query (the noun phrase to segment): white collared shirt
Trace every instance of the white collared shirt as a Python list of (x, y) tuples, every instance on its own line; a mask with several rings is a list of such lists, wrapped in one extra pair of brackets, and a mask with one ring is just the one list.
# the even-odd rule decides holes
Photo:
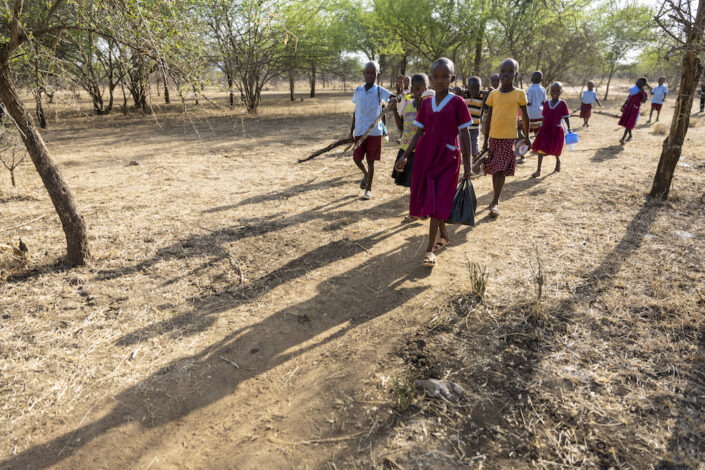
[[(381, 103), (388, 102), (392, 94), (384, 88), (375, 84), (368, 90), (365, 89), (365, 85), (361, 85), (355, 90), (352, 101), (355, 105), (355, 125), (354, 136), (359, 136), (363, 135), (381, 112), (382, 110)], [(382, 122), (380, 120), (370, 134), (372, 136), (382, 136)]]

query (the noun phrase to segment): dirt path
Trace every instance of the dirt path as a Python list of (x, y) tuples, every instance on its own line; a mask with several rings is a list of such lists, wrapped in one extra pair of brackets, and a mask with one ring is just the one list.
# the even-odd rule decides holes
[[(321, 468), (373, 450), (373, 438), (392, 414), (388, 380), (402, 362), (394, 353), (412, 331), (433, 319), (454, 298), (467, 290), (467, 259), (490, 266), (489, 295), (510, 301), (530, 295), (533, 252), (539, 246), (552, 281), (548, 288), (558, 298), (617, 244), (640, 205), (657, 160), (660, 137), (638, 128), (636, 143), (619, 147), (619, 131), (611, 117), (595, 117), (593, 126), (580, 132), (581, 144), (565, 157), (561, 174), (550, 174), (553, 162), (547, 157), (542, 178), (532, 179), (534, 159), (506, 183), (501, 219), (490, 223), (485, 209), (492, 194), (488, 178), (475, 183), (480, 202), (478, 226), (453, 228), (452, 245), (443, 252), (433, 273), (420, 266), (427, 226), (399, 224), (407, 209), (408, 194), (388, 177), (397, 148), (387, 144), (371, 201), (361, 200), (352, 163), (344, 159), (322, 158), (301, 166), (294, 162), (330, 140), (349, 125), (348, 114), (338, 113), (302, 118), (197, 118), (198, 133), (174, 122), (95, 120), (95, 127), (75, 130), (71, 122), (57, 125), (45, 135), (89, 219), (96, 258), (88, 268), (66, 272), (53, 264), (64, 248), (54, 215), (29, 167), (19, 177), (27, 182), (19, 192), (3, 195), (6, 224), (46, 213), (51, 215), (22, 234), (32, 250), (29, 272), (8, 277), (1, 307), (10, 313), (4, 324), (0, 388), (9, 392), (0, 427), (0, 468)], [(691, 184), (688, 167), (676, 185)], [(683, 159), (697, 165), (694, 155), (689, 149)]]

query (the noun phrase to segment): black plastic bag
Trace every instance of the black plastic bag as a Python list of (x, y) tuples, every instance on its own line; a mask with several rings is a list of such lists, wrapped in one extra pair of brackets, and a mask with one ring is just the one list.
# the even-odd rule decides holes
[(455, 195), (452, 209), (449, 218), (447, 222), (451, 224), (475, 225), (475, 214), (477, 203), (477, 201), (473, 186), (469, 179), (463, 179), (458, 187)]
[(396, 185), (407, 187), (411, 187), (412, 173), (413, 163), (414, 157), (414, 153), (412, 153), (405, 164), (403, 173), (396, 170), (396, 164), (403, 155), (403, 152), (400, 148), (400, 151), (395, 162), (395, 166), (392, 172), (392, 177), (394, 180)]

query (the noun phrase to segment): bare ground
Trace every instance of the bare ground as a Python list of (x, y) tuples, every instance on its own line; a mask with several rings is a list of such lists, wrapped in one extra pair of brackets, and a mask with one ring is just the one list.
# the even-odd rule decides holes
[[(402, 225), (409, 194), (389, 180), (396, 145), (385, 146), (371, 202), (359, 200), (358, 175), (348, 158), (323, 157), (303, 165), (295, 162), (349, 130), (349, 95), (330, 93), (292, 105), (277, 95), (269, 96), (261, 117), (253, 118), (206, 106), (185, 115), (174, 109), (146, 117), (60, 115), (44, 135), (90, 224), (94, 258), (86, 268), (67, 270), (60, 261), (65, 246), (59, 223), (32, 167), (24, 165), (18, 175), (21, 187), (11, 190), (8, 177), (0, 187), (0, 230), (46, 214), (45, 218), (17, 230), (0, 232), (0, 243), (15, 244), (20, 234), (30, 249), (26, 262), (0, 251), (4, 281), (0, 286), (0, 468), (537, 468), (701, 468), (704, 454), (705, 340), (703, 336), (705, 293), (703, 266), (705, 157), (701, 145), (705, 132), (698, 120), (690, 130), (670, 203), (656, 204), (645, 200), (664, 136), (640, 123), (630, 144), (618, 146), (621, 130), (612, 118), (594, 115), (592, 127), (580, 131), (581, 143), (564, 157), (563, 172), (551, 175), (552, 159), (544, 161), (544, 176), (532, 180), (534, 158), (508, 179), (498, 221), (486, 217), (492, 187), (487, 177), (474, 182), (480, 202), (476, 227), (453, 227), (452, 241), (432, 273), (421, 266), (426, 225)], [(464, 386), (467, 396), (457, 404), (424, 398), (407, 389), (412, 404), (402, 413), (398, 402), (408, 376), (448, 378)], [(488, 287), (482, 302), (470, 294), (469, 261), (488, 267)], [(535, 310), (537, 256), (545, 279), (540, 311)], [(671, 105), (666, 105), (663, 121), (670, 121)]]

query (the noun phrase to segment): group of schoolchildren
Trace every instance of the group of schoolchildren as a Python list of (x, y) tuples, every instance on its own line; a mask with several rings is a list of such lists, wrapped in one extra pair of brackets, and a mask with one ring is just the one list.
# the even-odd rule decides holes
[[(540, 71), (532, 73), (532, 84), (526, 92), (514, 86), (519, 73), (519, 63), (513, 59), (507, 59), (500, 64), (499, 73), (490, 78), (490, 87), (483, 91), (480, 77), (470, 77), (467, 91), (451, 86), (456, 79), (453, 62), (445, 57), (433, 62), (430, 77), (422, 73), (409, 77), (399, 76), (396, 95), (376, 84), (380, 70), (376, 61), (367, 63), (364, 70), (365, 83), (355, 90), (353, 100), (355, 107), (351, 131), (356, 143), (353, 159), (364, 175), (360, 183), (364, 199), (371, 199), (375, 162), (380, 160), (385, 124), (380, 120), (372, 127), (386, 102), (392, 109), (396, 126), (401, 132), (400, 147), (392, 175), (396, 183), (411, 188), (409, 213), (402, 222), (430, 219), (428, 243), (423, 261), (423, 266), (434, 267), (438, 263), (436, 253), (450, 243), (446, 224), (452, 209), (462, 161), (464, 179), (473, 175), (472, 163), (487, 153), (482, 166), (485, 175), (492, 175), (493, 197), (489, 207), (490, 218), (499, 217), (499, 201), (506, 177), (514, 175), (516, 164), (525, 162), (524, 153), (531, 147), (538, 155), (538, 167), (533, 177), (540, 176), (544, 155), (556, 156), (556, 173), (561, 170), (560, 160), (566, 132), (571, 133), (569, 106), (560, 97), (564, 88), (560, 82), (551, 83), (548, 96), (541, 84), (543, 77)], [(636, 123), (641, 103), (645, 101), (646, 79), (640, 79), (632, 89), (623, 109), (620, 125), (625, 127), (624, 143)], [(601, 104), (594, 89), (594, 83), (590, 81), (581, 96), (580, 116), (584, 127), (589, 126), (593, 103)], [(658, 119), (662, 103), (668, 91), (661, 78), (653, 91), (652, 112), (656, 110)], [(484, 137), (481, 153), (479, 143), (481, 130)], [(358, 142), (371, 127), (368, 137)], [(530, 137), (532, 133), (536, 135), (532, 144)]]

